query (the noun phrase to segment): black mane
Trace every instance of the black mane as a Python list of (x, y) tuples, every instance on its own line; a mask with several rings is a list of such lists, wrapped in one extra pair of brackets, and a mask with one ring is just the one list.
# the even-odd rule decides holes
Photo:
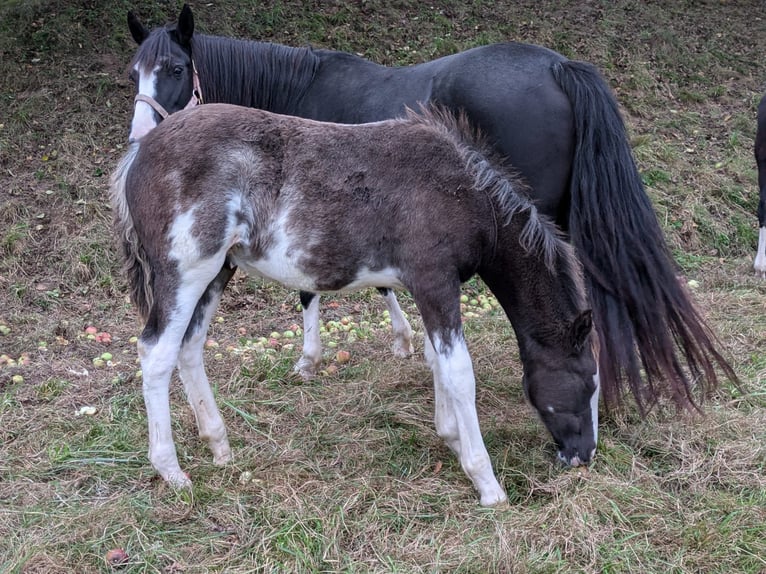
[(224, 102), (263, 109), (277, 113), (290, 114), (314, 76), (320, 60), (310, 47), (296, 48), (268, 43), (238, 40), (220, 37), (195, 34), (192, 40), (192, 54), (198, 70), (205, 100), (209, 102)]
[[(207, 35), (195, 34), (191, 42), (191, 51), (193, 60), (199, 73), (203, 97), (206, 102), (220, 102), (264, 109), (277, 113), (290, 114), (313, 79), (319, 64), (319, 58), (310, 47), (296, 48), (263, 42), (247, 41)], [(156, 29), (140, 44), (133, 62), (145, 69), (151, 69), (166, 62), (170, 55), (175, 33), (173, 25)]]

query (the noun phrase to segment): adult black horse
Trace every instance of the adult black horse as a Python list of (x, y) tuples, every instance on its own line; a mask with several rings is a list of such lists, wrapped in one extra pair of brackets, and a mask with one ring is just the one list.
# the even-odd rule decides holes
[(139, 96), (130, 137), (137, 140), (166, 116), (196, 102), (201, 90), (206, 101), (237, 104), (295, 116), (340, 123), (362, 123), (397, 117), (420, 102), (433, 101), (454, 110), (464, 110), (527, 181), (539, 210), (553, 218), (568, 235), (585, 267), (587, 285), (600, 341), (599, 369), (605, 404), (616, 406), (629, 389), (643, 413), (663, 394), (683, 408), (692, 408), (719, 383), (716, 367), (736, 382), (738, 377), (716, 348), (718, 342), (683, 286), (635, 164), (616, 101), (594, 65), (572, 61), (546, 48), (518, 43), (487, 45), (414, 66), (394, 68), (382, 66), (348, 53), (303, 48), (195, 34), (192, 10), (184, 5), (176, 23), (149, 31), (132, 13), (128, 14), (129, 30), (139, 46), (131, 71)]

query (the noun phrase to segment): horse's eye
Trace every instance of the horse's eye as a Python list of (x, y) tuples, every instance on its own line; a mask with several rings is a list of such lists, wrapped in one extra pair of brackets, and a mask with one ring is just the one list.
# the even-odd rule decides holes
[(134, 70), (129, 73), (128, 78), (131, 83), (136, 84), (137, 79), (136, 77), (137, 75), (135, 71)]
[(183, 72), (183, 67), (179, 65), (178, 65), (173, 68), (173, 74), (176, 78), (180, 78), (182, 76)]

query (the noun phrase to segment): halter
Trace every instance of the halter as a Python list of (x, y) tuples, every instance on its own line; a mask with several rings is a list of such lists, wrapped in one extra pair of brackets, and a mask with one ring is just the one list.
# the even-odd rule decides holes
[[(188, 109), (204, 103), (202, 95), (198, 72), (193, 59), (192, 58), (193, 78), (193, 87), (191, 99), (183, 109)], [(170, 114), (166, 111), (164, 107), (151, 97), (140, 93), (134, 97), (134, 102), (143, 102), (147, 104), (156, 112), (161, 116), (164, 121)]]

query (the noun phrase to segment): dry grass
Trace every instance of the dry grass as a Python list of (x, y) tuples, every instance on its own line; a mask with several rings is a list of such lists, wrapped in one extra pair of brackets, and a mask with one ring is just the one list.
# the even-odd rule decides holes
[[(603, 422), (597, 459), (588, 471), (559, 468), (548, 436), (525, 405), (520, 388), (521, 370), (510, 325), (494, 311), (468, 320), (467, 331), (477, 373), (480, 419), (490, 455), (510, 498), (507, 508), (484, 510), (453, 456), (433, 432), (430, 375), (420, 358), (394, 359), (379, 299), (367, 292), (323, 306), (324, 321), (350, 317), (355, 328), (326, 336), (351, 353), (350, 363), (334, 366), (334, 350), (327, 348), (326, 364), (339, 368), (304, 385), (289, 374), (298, 349), (264, 353), (247, 343), (298, 322), (297, 294), (242, 278), (234, 281), (210, 335), (220, 344), (206, 356), (236, 456), (232, 464), (218, 469), (193, 429), (193, 419), (178, 388), (173, 393), (174, 430), (181, 463), (196, 483), (191, 492), (173, 492), (155, 477), (147, 461), (145, 418), (132, 336), (138, 333), (135, 315), (125, 299), (110, 232), (106, 177), (122, 152), (131, 102), (124, 71), (133, 51), (124, 20), (128, 7), (157, 24), (178, 9), (148, 2), (100, 4), (70, 0), (54, 5), (37, 0), (0, 3), (0, 323), (11, 330), (0, 337), (0, 353), (27, 364), (0, 365), (0, 572), (111, 572), (103, 557), (110, 548), (124, 548), (130, 557), (120, 572), (540, 572), (765, 572), (766, 558), (766, 284), (749, 273), (755, 245), (755, 170), (751, 152), (755, 106), (766, 72), (755, 38), (764, 37), (763, 2), (510, 2), (220, 3), (193, 5), (199, 28), (208, 32), (351, 50), (388, 64), (416, 62), (487, 41), (514, 39), (542, 44), (600, 66), (625, 110), (637, 159), (670, 242), (686, 275), (700, 282), (696, 296), (750, 392), (744, 396), (727, 387), (708, 405), (706, 417), (680, 418), (661, 409), (643, 422), (630, 410), (609, 415)], [(109, 347), (85, 336), (88, 324), (112, 334)], [(109, 348), (113, 366), (95, 367), (93, 361)], [(484, 293), (480, 284), (466, 287), (472, 297)], [(95, 414), (77, 416), (82, 406), (94, 406)]]

